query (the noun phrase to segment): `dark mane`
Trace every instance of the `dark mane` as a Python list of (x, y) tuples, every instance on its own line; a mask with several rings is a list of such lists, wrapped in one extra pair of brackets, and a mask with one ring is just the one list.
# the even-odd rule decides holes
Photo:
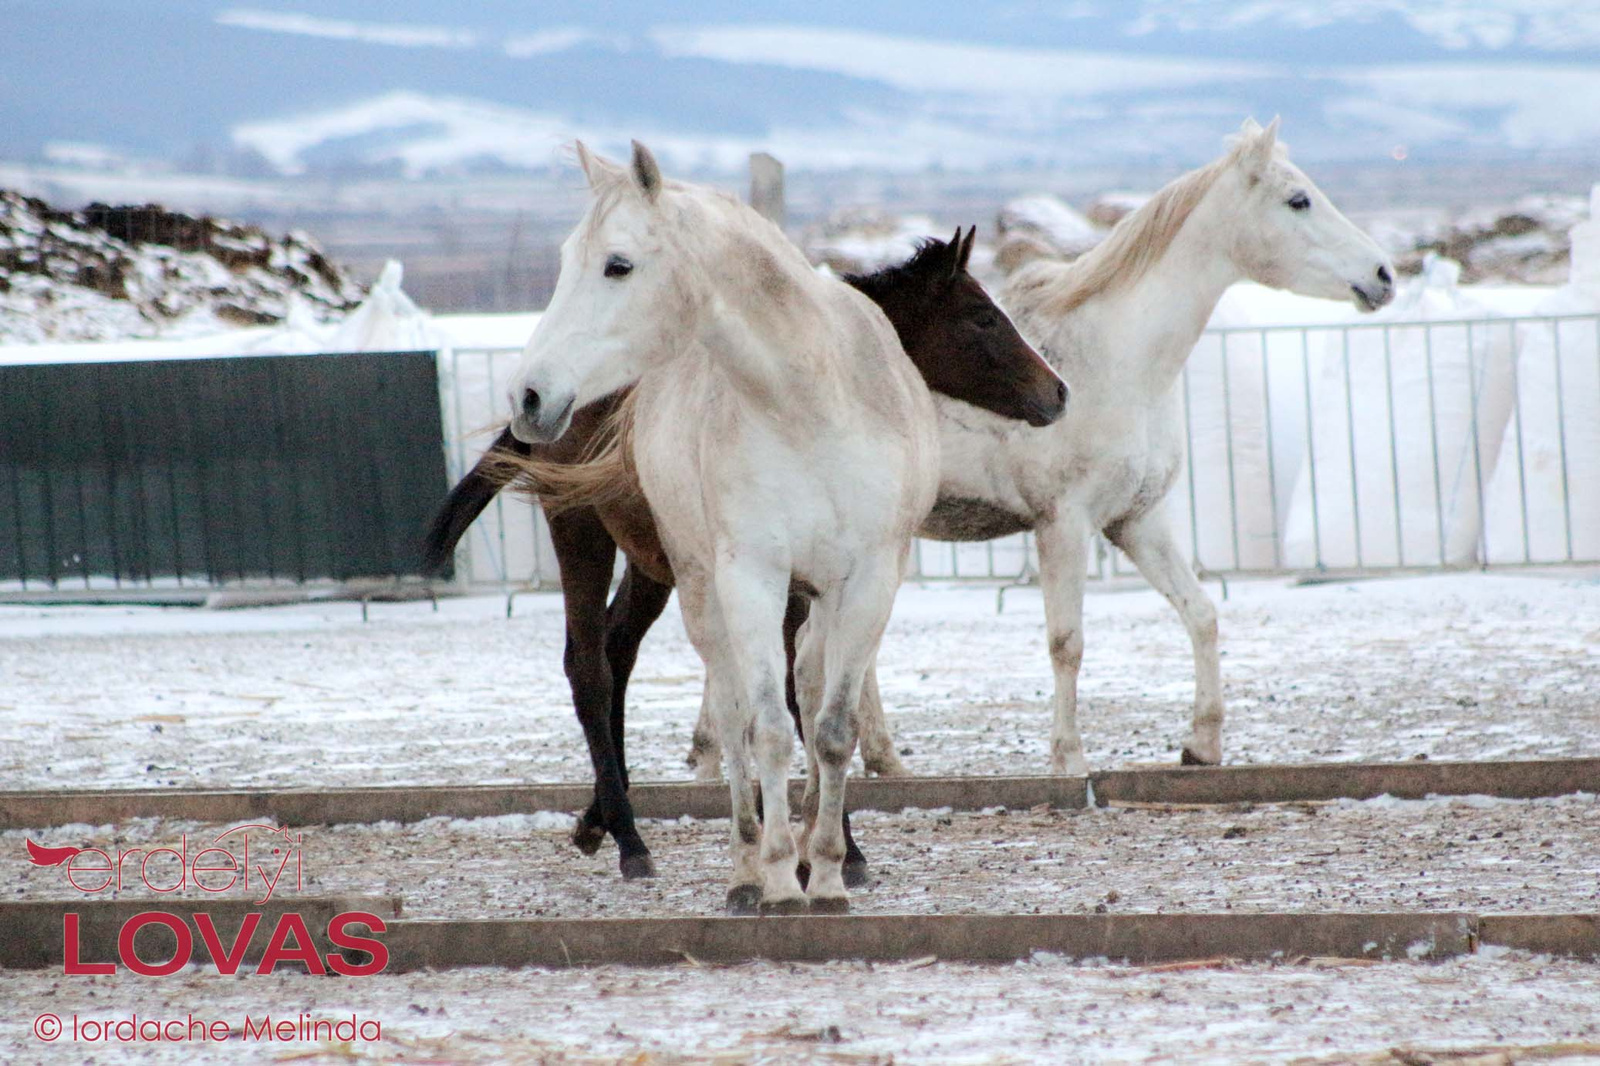
[(867, 274), (845, 274), (841, 279), (880, 304), (894, 291), (911, 288), (925, 289), (933, 281), (942, 276), (948, 276), (951, 243), (932, 237), (919, 240), (914, 254), (903, 262), (886, 266)]

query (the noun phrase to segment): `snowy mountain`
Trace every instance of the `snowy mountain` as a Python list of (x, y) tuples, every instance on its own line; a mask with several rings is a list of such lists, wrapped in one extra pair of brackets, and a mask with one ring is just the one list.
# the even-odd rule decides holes
[(1281, 114), (1298, 159), (1587, 159), (1600, 149), (1600, 20), (1588, 0), (1254, 0), (1250, 3), (1165, 0), (979, 5), (940, 0), (864, 5), (822, 0), (752, 4), (715, 0), (690, 5), (488, 1), (452, 8), (411, 0), (384, 3), (169, 0), (12, 0), (1, 5), (11, 43), (0, 69), (0, 157), (113, 167), (124, 157), (234, 173), (441, 173), (484, 168), (549, 168), (562, 142), (578, 134), (613, 152), (638, 135), (677, 169), (732, 169), (755, 147), (773, 151), (796, 169), (1062, 167), (1116, 159), (1187, 164), (1215, 153), (1219, 137), (1247, 114)]

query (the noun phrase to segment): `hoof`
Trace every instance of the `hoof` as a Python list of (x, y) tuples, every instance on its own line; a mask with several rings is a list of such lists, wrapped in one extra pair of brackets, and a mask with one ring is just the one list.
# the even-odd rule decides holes
[(802, 889), (806, 888), (809, 883), (811, 869), (808, 863), (802, 862), (798, 862), (796, 869), (796, 876)]
[(623, 856), (620, 861), (621, 874), (625, 880), (648, 879), (656, 876), (656, 871), (651, 856), (647, 853)]
[(858, 861), (846, 861), (842, 867), (842, 876), (844, 884), (851, 888), (859, 888), (867, 885), (869, 878), (869, 867), (865, 858)]
[(762, 906), (760, 885), (744, 884), (731, 887), (727, 894), (726, 903), (728, 913), (733, 916), (746, 916), (759, 914)]
[(1198, 756), (1187, 747), (1183, 747), (1180, 758), (1180, 764), (1186, 766), (1213, 766), (1218, 765), (1218, 761), (1204, 759)]
[(843, 897), (812, 898), (809, 903), (809, 910), (811, 914), (830, 915), (849, 914), (849, 898)]
[(798, 898), (774, 901), (761, 901), (759, 908), (759, 913), (764, 916), (780, 916), (799, 915), (807, 913), (809, 909), (809, 901), (803, 897)]
[(584, 855), (594, 855), (600, 848), (604, 841), (606, 833), (603, 828), (589, 824), (580, 819), (573, 831), (571, 837), (572, 842)]

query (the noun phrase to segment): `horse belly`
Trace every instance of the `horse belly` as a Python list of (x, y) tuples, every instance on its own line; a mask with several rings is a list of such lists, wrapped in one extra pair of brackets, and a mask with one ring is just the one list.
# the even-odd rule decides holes
[(1031, 530), (1034, 523), (1029, 519), (991, 501), (972, 497), (941, 494), (919, 530), (919, 535), (933, 540), (964, 542), (982, 541)]

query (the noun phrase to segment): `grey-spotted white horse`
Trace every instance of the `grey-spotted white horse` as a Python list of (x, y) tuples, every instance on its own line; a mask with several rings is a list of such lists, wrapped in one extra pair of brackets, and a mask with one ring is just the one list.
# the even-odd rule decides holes
[[(527, 347), (512, 389), (513, 433), (525, 442), (550, 442), (567, 430), (573, 411), (635, 383), (612, 453), (633, 460), (677, 582), (686, 629), (707, 667), (707, 700), (724, 752), (733, 812), (731, 908), (812, 906), (836, 910), (844, 905), (842, 817), (845, 775), (857, 742), (855, 710), (902, 577), (912, 534), (932, 507), (939, 475), (939, 441), (932, 398), (881, 309), (847, 284), (818, 275), (779, 230), (736, 200), (709, 189), (664, 180), (649, 152), (636, 143), (630, 167), (618, 167), (577, 148), (594, 196), (587, 214), (564, 246), (555, 295)], [(795, 734), (785, 703), (784, 614), (792, 586), (813, 598), (805, 659), (821, 671), (820, 697), (808, 711), (808, 747), (820, 771), (816, 805), (807, 805), (809, 882), (804, 892), (796, 876), (798, 853), (789, 822), (786, 778)], [(757, 820), (748, 767), (753, 746), (766, 818)], [(614, 477), (615, 465), (602, 456), (593, 465), (597, 478)]]

